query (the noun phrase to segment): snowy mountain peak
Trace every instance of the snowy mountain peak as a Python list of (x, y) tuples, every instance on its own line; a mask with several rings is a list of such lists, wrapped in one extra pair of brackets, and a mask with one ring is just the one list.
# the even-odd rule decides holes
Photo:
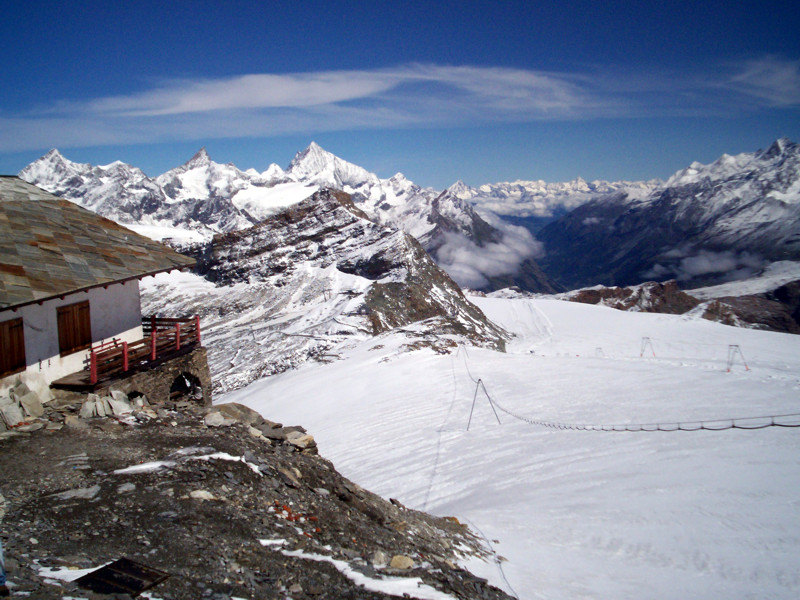
[(54, 148), (40, 158), (30, 164), (20, 171), (19, 176), (26, 181), (35, 182), (49, 191), (53, 191), (61, 181), (81, 176), (85, 172), (91, 169), (91, 165), (72, 162), (64, 157), (58, 150)]
[(212, 161), (205, 147), (203, 147), (194, 154), (190, 160), (184, 165), (191, 168), (195, 167), (208, 165), (212, 163)]
[(301, 174), (316, 173), (320, 173), (327, 170), (334, 170), (337, 159), (336, 156), (320, 147), (316, 142), (312, 141), (306, 149), (297, 153), (287, 169), (287, 172), (292, 173), (299, 177)]
[(260, 174), (262, 178), (269, 180), (286, 179), (286, 173), (280, 166), (275, 163), (271, 163), (267, 169)]
[(800, 162), (800, 146), (786, 138), (779, 138), (766, 150), (762, 150), (752, 153), (744, 153), (733, 155), (724, 154), (712, 163), (707, 165), (696, 161), (692, 162), (688, 167), (677, 172), (667, 180), (666, 187), (692, 185), (704, 180), (717, 182), (726, 180), (732, 177), (739, 177), (746, 173), (754, 174), (767, 170), (778, 168), (780, 162), (786, 160)]
[(454, 195), (461, 197), (470, 197), (475, 195), (472, 188), (459, 179), (457, 181), (447, 188), (447, 191)]
[(757, 154), (764, 159), (773, 159), (792, 152), (797, 153), (798, 151), (798, 145), (785, 137), (783, 137), (778, 139), (766, 150)]
[(400, 184), (410, 183), (407, 177), (402, 173), (398, 172), (388, 180), (393, 183)]
[(58, 161), (59, 162), (63, 162), (67, 160), (62, 155), (57, 148), (53, 148), (38, 160), (45, 161), (54, 162)]
[(380, 187), (380, 180), (376, 175), (357, 165), (348, 162), (323, 149), (314, 141), (309, 146), (294, 157), (286, 171), (289, 176), (295, 180), (338, 189), (364, 197), (369, 197), (370, 193), (367, 188)]

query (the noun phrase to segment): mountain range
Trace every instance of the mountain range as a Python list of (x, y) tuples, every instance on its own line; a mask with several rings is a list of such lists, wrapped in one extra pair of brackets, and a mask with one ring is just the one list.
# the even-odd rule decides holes
[(120, 162), (99, 166), (70, 162), (55, 149), (19, 172), (22, 178), (149, 235), (179, 241), (211, 239), (212, 234), (243, 230), (305, 199), (324, 187), (350, 193), (356, 207), (375, 223), (402, 230), (417, 239), (425, 250), (461, 285), (489, 291), (512, 285), (526, 291), (549, 292), (594, 285), (634, 285), (644, 281), (676, 279), (685, 289), (748, 277), (776, 260), (800, 260), (800, 147), (788, 139), (779, 139), (766, 150), (723, 157), (710, 164), (693, 163), (665, 181), (585, 181), (580, 178), (570, 182), (517, 181), (470, 187), (459, 181), (444, 191), (418, 186), (399, 173), (385, 180), (326, 151), (314, 142), (297, 154), (285, 170), (273, 163), (263, 172), (213, 162), (204, 148), (184, 164), (152, 179), (138, 169)]
[(773, 262), (800, 259), (800, 145), (781, 138), (765, 150), (733, 156), (725, 155), (709, 165), (693, 163), (647, 193), (641, 194), (622, 189), (608, 195), (592, 199), (541, 229), (536, 235), (547, 251), (541, 259), (542, 269), (567, 289), (602, 283), (606, 285), (630, 285), (649, 280), (677, 279), (682, 287), (695, 287), (748, 278)]

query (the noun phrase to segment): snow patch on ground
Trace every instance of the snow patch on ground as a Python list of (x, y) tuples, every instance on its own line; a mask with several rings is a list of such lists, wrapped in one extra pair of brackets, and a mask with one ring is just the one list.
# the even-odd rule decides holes
[(272, 187), (249, 186), (239, 191), (231, 199), (232, 204), (240, 209), (245, 211), (257, 220), (262, 220), (309, 197), (318, 190), (320, 186), (309, 185), (299, 182), (277, 184)]
[(455, 600), (455, 597), (444, 593), (422, 582), (421, 578), (415, 577), (383, 577), (379, 579), (366, 576), (352, 568), (347, 562), (335, 559), (331, 557), (312, 553), (306, 553), (301, 550), (295, 551), (282, 550), (283, 554), (290, 557), (296, 557), (317, 562), (328, 562), (354, 583), (370, 591), (388, 594), (400, 597), (409, 597), (421, 600)]
[(686, 292), (699, 299), (706, 300), (728, 296), (738, 296), (759, 294), (771, 291), (791, 281), (800, 280), (800, 262), (788, 261), (771, 262), (760, 274), (748, 279), (707, 287), (687, 290)]

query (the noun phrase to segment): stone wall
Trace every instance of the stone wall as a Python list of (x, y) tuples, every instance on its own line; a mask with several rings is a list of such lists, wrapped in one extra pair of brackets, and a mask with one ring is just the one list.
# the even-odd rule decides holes
[(143, 372), (137, 373), (125, 379), (112, 382), (108, 387), (95, 390), (98, 395), (103, 395), (113, 390), (119, 390), (130, 396), (138, 392), (145, 395), (150, 403), (159, 404), (169, 400), (171, 387), (177, 378), (187, 374), (198, 381), (202, 391), (202, 403), (206, 406), (212, 406), (212, 397), (211, 390), (212, 386), (211, 377), (207, 361), (207, 352), (205, 347), (198, 347), (189, 353), (166, 361), (158, 366)]

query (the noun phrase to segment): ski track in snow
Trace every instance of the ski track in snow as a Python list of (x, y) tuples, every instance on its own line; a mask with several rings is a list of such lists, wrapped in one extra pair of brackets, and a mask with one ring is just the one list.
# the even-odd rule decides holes
[[(475, 379), (481, 378), (491, 396), (504, 408), (529, 418), (570, 423), (652, 423), (800, 413), (800, 336), (740, 329), (668, 315), (622, 312), (607, 308), (552, 300), (472, 298), (494, 321), (518, 335), (505, 354), (474, 348), (442, 357), (429, 351), (397, 354), (400, 336), (385, 335), (342, 352), (344, 359), (327, 365), (312, 365), (262, 380), (217, 400), (247, 403), (270, 419), (303, 424), (342, 473), (371, 490), (440, 515), (454, 515), (480, 530), (506, 562), (466, 560), (468, 567), (508, 591), (516, 590), (522, 598), (570, 599), (575, 598), (798, 598), (800, 591), (800, 429), (620, 433), (551, 430), (530, 425), (499, 411), (500, 426), (485, 395), (475, 395)], [(751, 370), (738, 363), (726, 373), (727, 345), (738, 343)], [(642, 337), (650, 337), (655, 356), (640, 357)], [(465, 430), (474, 398), (475, 403), (470, 430)]]

